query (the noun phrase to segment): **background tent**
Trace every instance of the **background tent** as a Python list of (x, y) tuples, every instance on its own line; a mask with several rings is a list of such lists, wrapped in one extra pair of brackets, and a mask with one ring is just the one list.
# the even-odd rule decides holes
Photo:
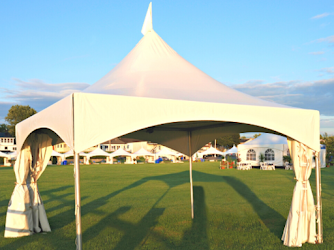
[(157, 157), (166, 157), (172, 160), (173, 163), (177, 162), (176, 161), (177, 152), (175, 151), (173, 151), (166, 147), (163, 147), (159, 152), (155, 153), (157, 159)]
[(111, 163), (112, 159), (111, 153), (108, 153), (98, 147), (96, 149), (90, 152), (85, 155), (86, 159), (85, 160), (85, 164), (89, 164), (90, 157), (97, 156), (105, 156), (106, 158), (106, 163)]
[(213, 147), (208, 148), (206, 151), (205, 151), (200, 154), (205, 155), (215, 155), (213, 154), (223, 155), (224, 153), (220, 151)]
[(194, 157), (203, 158), (204, 155), (215, 155), (213, 156), (220, 155), (224, 155), (224, 153), (211, 146), (211, 147), (206, 150), (202, 152), (201, 153), (197, 152), (192, 156)]
[(152, 163), (154, 162), (155, 154), (151, 153), (143, 148), (142, 148), (137, 151), (131, 154), (135, 158), (139, 156), (140, 158), (140, 156), (145, 157), (145, 161)]
[(319, 154), (320, 164), (321, 168), (325, 168), (326, 166), (326, 145), (322, 145), (321, 143), (321, 149)]
[(57, 163), (60, 163), (65, 160), (65, 158), (64, 154), (59, 153), (53, 150), (51, 154), (51, 156), (57, 157)]
[(7, 154), (2, 152), (0, 152), (0, 157), (3, 158), (4, 158), (4, 166), (10, 166), (10, 162), (9, 164), (8, 159), (11, 157)]
[[(25, 176), (22, 171), (30, 172), (40, 168), (35, 164), (31, 167), (24, 159), (30, 156), (42, 160), (50, 157), (51, 151), (47, 150), (45, 154), (39, 155), (39, 152), (63, 141), (74, 151), (75, 175), (75, 197), (77, 240), (78, 248), (82, 249), (82, 241), (80, 199), (80, 183), (79, 152), (99, 143), (122, 136), (135, 139), (156, 142), (190, 156), (209, 141), (227, 134), (245, 132), (270, 132), (287, 136), (296, 148), (298, 142), (301, 147), (319, 152), (320, 148), (319, 137), (319, 111), (289, 107), (266, 101), (242, 93), (228, 87), (215, 80), (188, 62), (175, 52), (152, 28), (152, 11), (149, 7), (143, 31), (144, 36), (129, 54), (103, 78), (80, 93), (71, 94), (42, 111), (16, 125), (17, 149), (19, 153), (15, 167), (17, 182), (11, 200), (11, 207), (7, 210), (5, 237), (17, 237), (30, 234), (29, 228), (33, 228), (34, 223), (25, 224), (30, 218), (29, 208), (23, 208), (18, 205), (25, 200), (34, 200), (34, 196), (27, 192), (22, 197), (20, 189), (28, 180), (19, 176)], [(316, 236), (314, 226), (311, 222), (315, 221), (314, 206), (309, 205), (306, 213), (297, 215), (295, 206), (291, 206), (291, 212), (288, 217), (283, 238), (285, 245), (292, 246), (299, 245), (307, 241), (314, 242)], [(306, 184), (302, 185), (297, 181), (292, 205), (299, 198), (303, 201), (307, 198), (300, 192), (310, 192), (309, 179), (300, 178), (298, 168), (295, 167), (296, 178)], [(193, 218), (192, 164), (190, 159), (189, 170), (191, 201), (191, 213)], [(309, 154), (308, 150), (296, 151), (294, 160)], [(28, 230), (29, 234), (9, 230), (18, 226)], [(319, 230), (318, 241), (322, 242), (321, 223), (319, 218), (318, 223)], [(38, 147), (38, 151), (30, 152), (28, 148), (32, 146)], [(295, 227), (304, 229), (295, 237)], [(143, 116), (142, 112), (150, 107), (149, 115)], [(320, 193), (317, 192), (317, 201), (320, 207)], [(317, 172), (317, 180), (320, 181), (320, 172)], [(288, 118), (290, 125), (285, 124)], [(318, 182), (317, 191), (321, 187)], [(127, 115), (119, 116), (120, 112)], [(42, 203), (36, 204), (42, 208)], [(115, 106), (120, 108), (109, 109)]]
[(111, 158), (111, 162), (113, 162), (113, 157), (120, 156), (124, 156), (126, 157), (126, 161), (125, 163), (129, 164), (131, 163), (132, 165), (133, 161), (133, 157), (132, 153), (130, 153), (121, 148), (120, 148), (114, 152), (110, 154)]
[(233, 147), (230, 149), (224, 152), (223, 151), (224, 155), (233, 154), (237, 154), (238, 153), (238, 149), (234, 144)]
[[(259, 166), (260, 162), (259, 158), (260, 154), (267, 155), (268, 156), (266, 162), (274, 163), (277, 166), (283, 166), (283, 155), (287, 155), (288, 147), (287, 141), (286, 137), (280, 136), (279, 135), (263, 133), (255, 139), (247, 142), (243, 144), (238, 144), (238, 158), (243, 162), (251, 163), (253, 167), (254, 166)], [(253, 155), (249, 155), (249, 154), (253, 152)]]
[(11, 152), (7, 154), (9, 157), (9, 159), (16, 159), (17, 157), (17, 151), (12, 151), (14, 152)]

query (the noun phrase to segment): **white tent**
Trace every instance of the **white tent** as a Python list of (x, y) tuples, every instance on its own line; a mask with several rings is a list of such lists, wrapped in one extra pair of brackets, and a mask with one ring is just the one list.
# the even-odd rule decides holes
[(163, 147), (160, 151), (155, 153), (156, 156), (176, 156), (177, 154), (177, 152), (173, 151), (166, 147)]
[(145, 157), (145, 162), (154, 163), (155, 154), (152, 153), (148, 151), (143, 148), (142, 148), (137, 151), (133, 153), (132, 154), (132, 155), (135, 159), (138, 155), (139, 156)]
[[(67, 152), (61, 155), (65, 158), (66, 158), (74, 156), (74, 152), (72, 148), (71, 150), (70, 150)], [(81, 156), (85, 156), (83, 157), (87, 156), (87, 154), (83, 152), (79, 152), (80, 157)]]
[[(51, 156), (65, 157), (63, 156), (65, 155), (58, 152), (53, 150), (51, 154)], [(73, 154), (72, 153), (72, 155), (73, 155)]]
[(155, 153), (155, 156), (158, 157), (166, 157), (170, 159), (174, 163), (178, 162), (177, 161), (176, 159), (178, 152), (177, 152), (166, 147), (163, 147), (160, 151)]
[(126, 161), (123, 163), (128, 164), (133, 164), (134, 162), (133, 158), (133, 154), (128, 152), (125, 150), (121, 148), (119, 148), (119, 149), (109, 155), (112, 157), (111, 159), (111, 163), (112, 161), (113, 163), (113, 157), (120, 156), (124, 156), (126, 157)]
[(51, 156), (56, 156), (54, 157), (60, 158), (61, 161), (65, 160), (65, 158), (64, 154), (62, 154), (58, 152), (53, 150), (51, 154)]
[(210, 147), (210, 148), (203, 152), (200, 153), (203, 155), (213, 155), (215, 154), (218, 155), (216, 154), (220, 155), (224, 155), (224, 153), (220, 151), (213, 147)]
[(8, 159), (10, 159), (10, 156), (7, 154), (0, 151), (0, 157), (3, 158), (4, 158), (4, 166), (10, 166), (10, 162), (9, 164)]
[(151, 153), (143, 148), (142, 148), (137, 151), (133, 153), (132, 152), (132, 156), (136, 157), (139, 156), (155, 156), (155, 154)]
[(321, 148), (319, 156), (320, 162), (320, 164), (321, 168), (325, 168), (326, 166), (326, 145), (321, 144)]
[[(75, 190), (76, 224), (78, 248), (82, 248), (81, 227), (79, 167), (79, 152), (92, 146), (117, 137), (126, 137), (157, 142), (190, 156), (209, 141), (233, 132), (270, 132), (287, 136), (295, 148), (298, 142), (301, 147), (319, 152), (319, 111), (308, 110), (290, 107), (262, 100), (237, 91), (226, 86), (215, 80), (188, 62), (175, 52), (152, 28), (151, 9), (149, 9), (143, 30), (144, 36), (129, 54), (103, 78), (80, 93), (74, 93), (22, 122), (16, 125), (17, 146), (19, 154), (14, 169), (16, 173), (17, 183), (10, 201), (11, 207), (7, 210), (5, 237), (17, 237), (31, 234), (31, 232), (50, 231), (46, 216), (35, 219), (32, 227), (29, 213), (20, 205), (24, 199), (35, 200), (26, 191), (29, 187), (21, 185), (32, 181), (22, 173), (34, 170), (38, 174), (34, 180), (35, 184), (45, 168), (29, 167), (25, 159), (30, 155), (28, 148), (32, 146), (45, 150), (39, 157), (50, 157), (53, 145), (63, 141), (75, 152)], [(300, 245), (304, 242), (315, 242), (316, 233), (313, 222), (315, 223), (314, 206), (309, 205), (307, 213), (297, 215), (296, 210), (299, 206), (295, 205), (291, 207), (283, 236), (284, 244), (291, 246)], [(302, 196), (303, 186), (297, 181), (293, 203), (298, 205), (299, 197), (304, 202), (306, 196)], [(193, 216), (192, 165), (190, 160), (191, 211)], [(322, 241), (321, 220), (318, 220), (319, 233), (318, 240)], [(39, 209), (43, 212), (43, 204), (39, 201), (32, 209)], [(150, 114), (143, 119), (142, 111), (150, 107)], [(295, 155), (308, 155), (309, 151), (296, 151)], [(308, 182), (299, 176), (298, 168), (295, 167), (296, 178)], [(304, 227), (306, 231), (298, 230), (298, 236), (294, 228)], [(320, 207), (320, 192), (317, 192), (317, 202)], [(308, 192), (308, 201), (312, 200), (312, 193)], [(119, 109), (110, 109), (109, 106), (119, 106)], [(317, 180), (320, 180), (320, 172), (317, 170)], [(35, 158), (38, 151), (30, 153)], [(37, 225), (48, 224), (41, 229)], [(24, 197), (19, 195), (21, 191), (25, 193)], [(304, 214), (310, 214), (310, 217), (304, 218)], [(307, 225), (298, 221), (307, 221)], [(307, 190), (311, 190), (308, 183)], [(120, 117), (119, 113), (126, 114)], [(285, 120), (289, 120), (288, 126)], [(105, 124), (109, 124), (107, 130)], [(37, 229), (31, 229), (36, 225)]]
[(287, 138), (282, 136), (277, 135), (273, 134), (263, 133), (261, 135), (253, 140), (247, 142), (243, 144), (238, 144), (238, 158), (243, 162), (250, 163), (254, 166), (259, 166), (260, 164), (259, 156), (261, 154), (266, 157), (265, 162), (269, 162), (274, 164), (277, 166), (284, 166), (283, 160), (283, 156), (287, 154), (288, 149)]
[(234, 144), (233, 147), (230, 149), (224, 152), (224, 155), (231, 154), (237, 154), (238, 153), (238, 149)]
[(113, 157), (120, 156), (132, 156), (132, 153), (130, 153), (121, 148), (119, 148), (119, 149), (112, 153), (109, 154)]
[(14, 151), (7, 154), (11, 160), (12, 159), (14, 158), (15, 160), (17, 157), (17, 151)]
[(89, 164), (89, 161), (90, 157), (97, 156), (106, 156), (106, 163), (111, 163), (112, 165), (112, 158), (111, 153), (107, 153), (107, 152), (103, 150), (98, 147), (96, 149), (90, 152), (85, 155), (85, 161), (84, 159), (85, 164)]
[(0, 157), (4, 158), (8, 158), (9, 156), (9, 155), (0, 151)]

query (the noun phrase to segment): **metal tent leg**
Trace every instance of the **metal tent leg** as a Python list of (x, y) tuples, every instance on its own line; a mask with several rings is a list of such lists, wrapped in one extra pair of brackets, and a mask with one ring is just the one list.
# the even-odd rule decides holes
[(190, 186), (191, 202), (191, 212), (192, 220), (194, 217), (194, 210), (193, 193), (193, 187), (192, 170), (192, 156), (191, 141), (192, 143), (191, 138), (191, 131), (189, 131), (189, 166), (190, 182)]
[(79, 154), (75, 152), (74, 153), (74, 168), (75, 188), (75, 207), (76, 227), (76, 249), (78, 250), (82, 250), (82, 239), (81, 220), (81, 205), (80, 186), (80, 175)]

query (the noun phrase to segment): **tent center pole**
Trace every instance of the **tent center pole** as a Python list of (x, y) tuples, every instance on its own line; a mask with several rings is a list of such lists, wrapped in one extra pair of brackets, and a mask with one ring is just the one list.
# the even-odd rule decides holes
[(76, 227), (76, 249), (78, 250), (82, 250), (82, 240), (81, 221), (81, 205), (80, 186), (80, 175), (79, 154), (74, 151), (74, 168), (75, 188), (75, 207)]
[(189, 131), (189, 162), (189, 166), (190, 182), (190, 186), (191, 202), (191, 214), (192, 220), (194, 217), (194, 210), (193, 193), (193, 186), (192, 169), (192, 154), (191, 143), (192, 145), (191, 131)]
[(317, 203), (316, 207), (317, 231), (317, 239), (316, 239), (318, 244), (323, 242), (322, 222), (322, 211), (321, 192), (321, 173), (319, 161), (319, 153), (316, 153), (315, 157), (316, 167), (316, 191)]

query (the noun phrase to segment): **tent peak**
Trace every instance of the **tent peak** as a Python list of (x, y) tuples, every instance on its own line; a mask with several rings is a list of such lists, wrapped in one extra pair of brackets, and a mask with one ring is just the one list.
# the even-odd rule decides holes
[(145, 18), (142, 28), (141, 33), (144, 35), (146, 35), (146, 33), (151, 32), (153, 30), (152, 17), (152, 2), (150, 2)]

